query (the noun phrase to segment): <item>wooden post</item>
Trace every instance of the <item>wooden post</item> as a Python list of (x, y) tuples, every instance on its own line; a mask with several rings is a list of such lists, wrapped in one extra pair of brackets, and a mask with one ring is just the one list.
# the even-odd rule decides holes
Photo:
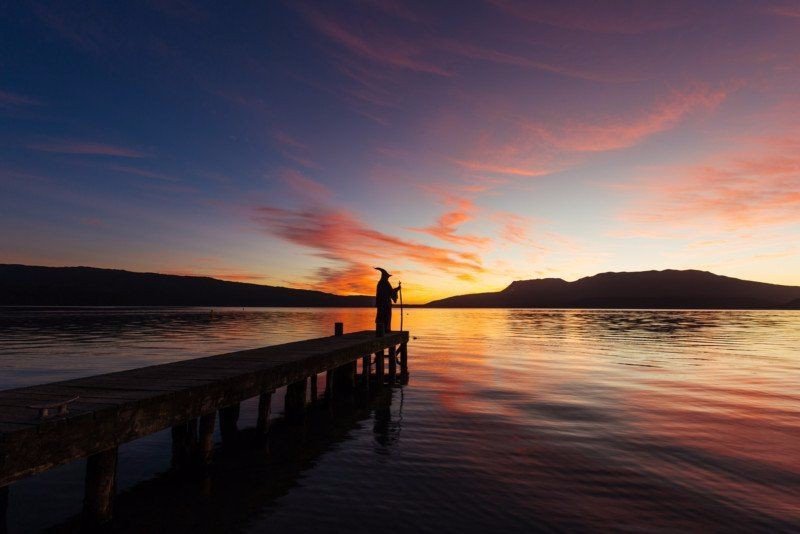
[(369, 390), (369, 384), (371, 372), (371, 355), (368, 354), (362, 358), (362, 378), (363, 384), (365, 389)]
[(5, 534), (8, 532), (7, 519), (7, 513), (9, 502), (10, 486), (6, 486), (0, 487), (0, 534)]
[(342, 336), (343, 334), (343, 323), (341, 322), (336, 322), (335, 324), (335, 328), (334, 335), (337, 336)]
[(171, 463), (173, 468), (177, 468), (185, 465), (188, 457), (187, 443), (188, 441), (188, 426), (185, 422), (178, 425), (174, 425), (171, 430), (172, 440), (172, 454)]
[(85, 486), (84, 515), (88, 524), (94, 526), (104, 524), (111, 520), (113, 512), (113, 503), (116, 490), (116, 479), (118, 450), (117, 447), (89, 456), (87, 460)]
[(353, 369), (355, 366), (355, 362), (356, 361), (342, 365), (334, 370), (334, 390), (347, 394), (352, 392), (355, 384), (354, 382), (355, 374)]
[(317, 375), (315, 372), (310, 378), (310, 400), (312, 403), (316, 403), (318, 399), (318, 394)]
[(264, 436), (268, 433), (269, 423), (269, 418), (271, 410), (272, 391), (260, 394), (259, 399), (257, 427), (257, 432), (258, 436)]
[(395, 383), (396, 379), (397, 371), (397, 360), (396, 347), (392, 346), (388, 348), (389, 368), (389, 383)]
[(404, 381), (408, 380), (407, 379), (409, 374), (408, 365), (408, 354), (407, 343), (402, 343), (400, 346), (400, 354), (401, 376)]
[(287, 420), (295, 422), (301, 421), (305, 413), (306, 393), (306, 385), (307, 379), (302, 380), (291, 384), (287, 386), (285, 397), (285, 415)]
[(212, 412), (201, 416), (199, 422), (199, 441), (198, 454), (200, 463), (204, 465), (210, 464), (213, 454), (214, 441), (213, 441), (216, 413)]
[(326, 370), (325, 392), (326, 398), (330, 400), (334, 394), (334, 374), (333, 370)]
[(236, 403), (232, 405), (224, 407), (219, 410), (220, 428), (222, 438), (223, 446), (229, 446), (235, 444), (238, 432), (238, 421), (240, 413), (240, 403)]
[(385, 325), (382, 323), (376, 323), (376, 337), (383, 337), (385, 332)]
[(382, 385), (384, 376), (384, 351), (382, 350), (375, 353), (376, 363), (375, 361), (376, 373), (376, 383), (380, 386)]

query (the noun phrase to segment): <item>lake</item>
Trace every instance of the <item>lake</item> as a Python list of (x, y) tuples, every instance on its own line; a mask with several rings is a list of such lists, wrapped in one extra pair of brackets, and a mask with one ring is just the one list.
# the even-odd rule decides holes
[[(128, 444), (120, 448), (118, 517), (120, 530), (269, 531), (572, 531), (640, 530), (645, 531), (799, 531), (800, 519), (800, 311), (628, 311), (592, 310), (410, 309), (403, 321), (413, 337), (409, 345), (410, 382), (390, 390), (382, 399), (317, 423), (303, 438), (288, 436), (283, 449), (220, 459), (208, 479), (196, 480), (171, 475), (169, 430)], [(0, 308), (0, 390), (332, 334), (334, 321), (343, 321), (346, 331), (374, 328), (372, 309), (238, 309), (134, 308)], [(10, 531), (69, 530), (71, 518), (80, 512), (83, 492), (83, 461), (19, 482), (12, 487), (9, 515)], [(240, 427), (255, 424), (255, 403), (243, 403)]]

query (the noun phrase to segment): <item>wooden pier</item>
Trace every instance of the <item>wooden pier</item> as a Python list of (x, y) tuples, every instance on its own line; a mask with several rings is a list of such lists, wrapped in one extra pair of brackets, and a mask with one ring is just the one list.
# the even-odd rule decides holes
[[(407, 332), (395, 332), (382, 335), (372, 331), (344, 334), (341, 323), (337, 323), (334, 336), (266, 347), (0, 392), (0, 532), (4, 532), (9, 486), (15, 481), (81, 458), (87, 458), (84, 513), (87, 524), (101, 524), (111, 519), (116, 485), (117, 447), (122, 444), (167, 428), (172, 428), (173, 462), (209, 463), (212, 459), (214, 426), (218, 415), (223, 446), (237, 440), (240, 402), (259, 396), (257, 435), (267, 434), (272, 395), (277, 388), (286, 386), (285, 415), (288, 420), (300, 421), (306, 408), (309, 378), (311, 399), (316, 400), (316, 375), (326, 373), (325, 393), (328, 398), (351, 393), (358, 383), (365, 389), (395, 382), (397, 375), (396, 353), (400, 356), (400, 377), (408, 377)], [(383, 373), (388, 350), (389, 374)]]

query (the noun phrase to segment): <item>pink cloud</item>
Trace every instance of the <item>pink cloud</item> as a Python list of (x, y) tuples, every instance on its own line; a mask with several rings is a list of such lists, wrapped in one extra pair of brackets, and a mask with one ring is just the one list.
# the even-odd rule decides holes
[(370, 61), (390, 67), (412, 71), (443, 76), (452, 75), (449, 71), (421, 57), (425, 51), (424, 47), (414, 44), (411, 40), (392, 38), (380, 30), (373, 35), (364, 35), (348, 28), (341, 22), (325, 15), (320, 11), (307, 6), (296, 7), (311, 25), (330, 40), (351, 53)]
[(470, 199), (452, 197), (445, 200), (447, 205), (452, 208), (440, 216), (434, 225), (422, 228), (413, 228), (413, 230), (425, 233), (447, 242), (462, 246), (477, 247), (484, 247), (490, 243), (491, 239), (484, 237), (474, 235), (462, 234), (457, 233), (459, 226), (473, 219), (476, 211), (476, 206)]
[(289, 169), (284, 169), (279, 173), (280, 178), (293, 194), (297, 197), (308, 201), (319, 202), (328, 202), (333, 196), (333, 192), (325, 185), (295, 170)]
[(39, 151), (54, 153), (80, 155), (89, 155), (114, 156), (132, 158), (144, 158), (150, 155), (134, 149), (101, 143), (88, 141), (72, 140), (63, 139), (61, 140), (52, 140), (28, 145), (28, 148)]
[(287, 159), (307, 168), (319, 168), (319, 165), (309, 156), (310, 150), (306, 144), (291, 136), (285, 132), (280, 130), (276, 130), (271, 133), (271, 138), (276, 142), (276, 146), (282, 155)]
[[(667, 235), (686, 230), (695, 235), (722, 232), (745, 232), (759, 228), (800, 224), (800, 158), (797, 143), (792, 137), (750, 147), (750, 153), (734, 153), (718, 157), (706, 164), (682, 168), (665, 169), (657, 176), (629, 188), (636, 196), (634, 205), (622, 214), (622, 219)], [(786, 146), (794, 144), (794, 149), (785, 152)]]
[(547, 62), (540, 59), (533, 59), (514, 54), (482, 47), (469, 42), (448, 39), (444, 39), (437, 42), (438, 47), (447, 52), (467, 58), (528, 69), (533, 69), (573, 78), (591, 81), (611, 83), (617, 83), (637, 81), (643, 78), (639, 75), (622, 74), (611, 72), (606, 72), (601, 69), (583, 69), (557, 62)]
[[(486, 129), (473, 132), (462, 148), (464, 156), (451, 159), (455, 164), (470, 171), (518, 178), (545, 176), (568, 168), (582, 161), (588, 154), (622, 149), (635, 146), (655, 135), (676, 128), (684, 122), (716, 109), (728, 96), (726, 91), (701, 85), (694, 85), (680, 91), (673, 91), (656, 99), (649, 108), (620, 115), (610, 114), (576, 118), (562, 115), (556, 118), (524, 118), (524, 113), (506, 109), (494, 109), (491, 105), (474, 110), (474, 121), (488, 125)], [(459, 127), (460, 121), (446, 126), (449, 131)]]
[(473, 160), (461, 160), (455, 159), (454, 162), (463, 168), (474, 171), (486, 172), (492, 174), (499, 174), (523, 177), (534, 177), (543, 176), (551, 173), (552, 169), (520, 166), (510, 166), (489, 162)]
[(702, 8), (695, 2), (672, 1), (668, 2), (639, 2), (635, 0), (617, 0), (609, 3), (599, 4), (591, 0), (576, 0), (557, 2), (530, 2), (515, 0), (490, 0), (488, 1), (509, 14), (523, 19), (564, 29), (585, 31), (595, 33), (633, 35), (665, 30), (692, 23), (701, 15)]
[(703, 111), (713, 110), (721, 104), (727, 95), (723, 90), (712, 90), (702, 85), (682, 91), (675, 91), (657, 100), (652, 108), (637, 116), (629, 117), (602, 117), (590, 122), (565, 119), (561, 125), (548, 127), (535, 124), (526, 125), (526, 129), (542, 138), (547, 144), (561, 150), (579, 152), (598, 152), (631, 147), (656, 134), (673, 128), (692, 114)]

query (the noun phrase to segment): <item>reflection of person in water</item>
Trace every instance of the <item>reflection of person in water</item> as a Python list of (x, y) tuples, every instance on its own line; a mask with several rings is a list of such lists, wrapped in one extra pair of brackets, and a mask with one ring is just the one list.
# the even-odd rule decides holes
[(395, 289), (391, 286), (389, 279), (392, 275), (382, 268), (376, 267), (374, 268), (382, 273), (376, 288), (376, 306), (377, 310), (376, 319), (376, 325), (382, 324), (385, 332), (391, 332), (392, 302), (396, 302), (398, 298), (398, 293), (402, 287), (399, 283)]

